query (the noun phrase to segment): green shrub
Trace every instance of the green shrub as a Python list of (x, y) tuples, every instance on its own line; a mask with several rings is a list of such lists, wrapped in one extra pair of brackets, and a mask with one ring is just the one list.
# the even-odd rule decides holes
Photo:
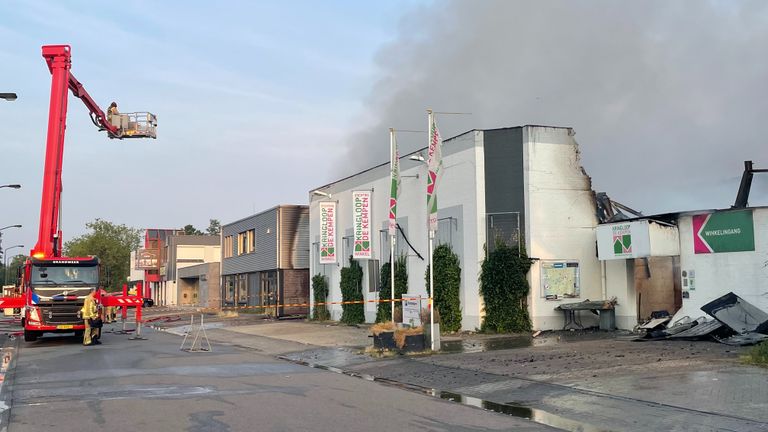
[(757, 345), (756, 345), (749, 350), (744, 358), (746, 363), (752, 364), (764, 367), (768, 367), (768, 342), (763, 342)]
[[(407, 293), (408, 289), (407, 261), (405, 255), (397, 258), (395, 266), (395, 299), (401, 299), (403, 294)], [(380, 283), (379, 300), (385, 300), (390, 299), (391, 288), (390, 275), (391, 271), (390, 263), (385, 263), (382, 267), (380, 273)], [(376, 322), (386, 322), (391, 320), (392, 315), (391, 302), (379, 302), (377, 308)], [(401, 309), (401, 302), (395, 303), (396, 309)]]
[(530, 331), (531, 323), (527, 308), (526, 300), (530, 289), (526, 276), (532, 264), (523, 246), (519, 251), (500, 242), (495, 250), (489, 254), (482, 264), (480, 279), (480, 293), (483, 297), (485, 306), (485, 315), (481, 330), (500, 333)]
[(312, 320), (325, 321), (330, 319), (330, 313), (326, 304), (318, 305), (318, 303), (326, 303), (329, 292), (329, 289), (326, 277), (321, 274), (316, 274), (312, 279), (314, 306)]
[[(441, 331), (452, 332), (460, 330), (462, 321), (460, 295), (461, 269), (458, 256), (454, 253), (449, 245), (443, 244), (434, 249), (433, 260), (435, 268), (433, 279), (434, 285), (434, 304), (440, 316)], [(428, 291), (430, 280), (430, 269), (428, 265), (425, 274), (425, 285)]]
[[(350, 256), (349, 260), (350, 262), (349, 267), (345, 267), (341, 269), (341, 274), (340, 287), (342, 295), (342, 300), (346, 302), (363, 300), (362, 283), (362, 278), (363, 274), (362, 267)], [(358, 303), (356, 304), (342, 304), (343, 314), (342, 312), (341, 322), (351, 325), (365, 322), (364, 303)]]

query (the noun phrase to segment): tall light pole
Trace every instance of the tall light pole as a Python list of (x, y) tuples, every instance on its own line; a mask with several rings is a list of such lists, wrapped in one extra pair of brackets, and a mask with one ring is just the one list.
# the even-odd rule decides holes
[(18, 97), (16, 93), (0, 93), (0, 99), (3, 99), (7, 101), (15, 101), (17, 98)]
[(7, 184), (5, 185), (0, 185), (0, 188), (8, 188), (19, 189), (21, 188), (21, 184)]
[(2, 250), (2, 231), (9, 228), (22, 228), (22, 225), (18, 224), (14, 224), (16, 225), (11, 225), (1, 228), (0, 229), (0, 250)]
[(4, 285), (7, 285), (8, 277), (8, 258), (9, 256), (7, 252), (12, 249), (17, 248), (24, 248), (24, 245), (16, 245), (5, 249), (4, 268)]

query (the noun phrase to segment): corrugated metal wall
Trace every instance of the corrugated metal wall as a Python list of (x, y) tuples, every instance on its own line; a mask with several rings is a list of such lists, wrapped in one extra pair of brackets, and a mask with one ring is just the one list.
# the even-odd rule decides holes
[(309, 269), (309, 210), (307, 206), (281, 206), (279, 219), (280, 227), (280, 269)]
[[(222, 237), (233, 236), (233, 246), (232, 257), (222, 259), (222, 275), (238, 274), (275, 269), (277, 268), (277, 220), (278, 208), (274, 208), (267, 211), (227, 225), (222, 226)], [(255, 228), (256, 242), (256, 251), (252, 253), (237, 256), (237, 234)]]

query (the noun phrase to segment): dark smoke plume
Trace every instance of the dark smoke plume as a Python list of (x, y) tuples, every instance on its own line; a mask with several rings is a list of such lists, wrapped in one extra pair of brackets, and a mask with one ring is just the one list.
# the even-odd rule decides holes
[[(349, 160), (356, 160), (358, 170), (388, 160), (388, 128), (426, 129), (425, 109), (473, 112), (472, 116), (446, 116), (438, 119), (444, 138), (472, 129), (534, 124), (574, 127), (584, 163), (596, 189), (608, 192), (612, 197), (647, 213), (728, 206), (734, 201), (744, 160), (754, 160), (756, 167), (768, 167), (768, 144), (761, 130), (768, 113), (768, 2), (700, 1), (525, 1), (439, 1), (409, 13), (402, 21), (395, 41), (381, 50), (377, 57), (381, 75), (367, 101), (359, 122), (363, 126), (349, 137), (348, 145), (355, 158), (346, 157), (342, 172), (350, 174)], [(755, 179), (751, 204), (768, 204), (767, 182)], [(412, 136), (400, 138), (404, 152), (424, 146), (427, 138)]]

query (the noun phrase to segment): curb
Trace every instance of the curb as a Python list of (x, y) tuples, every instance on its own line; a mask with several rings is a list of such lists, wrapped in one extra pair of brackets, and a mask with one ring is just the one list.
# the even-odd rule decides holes
[(16, 337), (8, 337), (0, 352), (0, 375), (2, 378), (0, 385), (0, 432), (5, 432), (9, 429), (13, 396), (13, 384), (17, 358), (20, 346), (20, 338)]

